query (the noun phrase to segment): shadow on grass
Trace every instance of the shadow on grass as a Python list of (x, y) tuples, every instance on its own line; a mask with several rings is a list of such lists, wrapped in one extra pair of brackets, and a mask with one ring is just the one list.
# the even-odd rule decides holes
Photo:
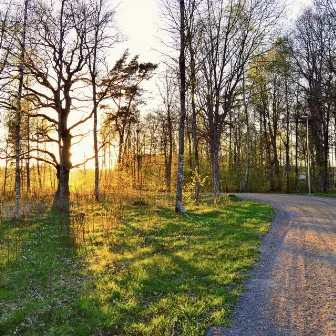
[[(0, 334), (38, 335), (42, 334), (61, 335), (119, 335), (201, 335), (210, 325), (217, 324), (225, 325), (236, 298), (241, 294), (245, 270), (249, 269), (258, 256), (257, 246), (260, 242), (261, 227), (270, 221), (270, 212), (252, 203), (244, 208), (241, 202), (239, 206), (215, 209), (204, 206), (189, 212), (188, 216), (176, 216), (170, 208), (130, 207), (126, 211), (126, 216), (118, 220), (119, 225), (111, 227), (109, 217), (78, 217), (63, 216), (51, 211), (46, 216), (21, 227), (22, 241), (19, 252), (1, 266), (4, 276), (0, 284)], [(4, 232), (10, 236), (14, 227), (8, 222)]]
[[(272, 214), (268, 207), (258, 209), (258, 205), (250, 203), (249, 207), (240, 211), (241, 215), (235, 211), (237, 207), (204, 211), (200, 209), (191, 212), (186, 216), (176, 216), (171, 209), (163, 208), (154, 209), (151, 214), (147, 209), (132, 209), (120, 232), (116, 232), (114, 241), (110, 244), (108, 257), (110, 261), (99, 274), (96, 283), (96, 297), (100, 299), (102, 307), (114, 317), (105, 325), (104, 330), (115, 335), (170, 335), (174, 332), (179, 335), (200, 335), (212, 324), (228, 324), (227, 318), (231, 311), (235, 301), (242, 291), (242, 282), (245, 277), (245, 271), (249, 269), (258, 256), (258, 246), (263, 225), (268, 224)], [(259, 216), (254, 224), (248, 222), (259, 212)]]
[(0, 265), (1, 269), (0, 286), (0, 335), (7, 335), (89, 335), (98, 327), (84, 323), (88, 319), (87, 312), (82, 308), (81, 301), (82, 291), (88, 279), (81, 273), (81, 259), (76, 246), (76, 234), (73, 228), (72, 219), (69, 214), (60, 214), (51, 209), (46, 215), (24, 220), (19, 222), (11, 220), (4, 220), (2, 226), (0, 252)]

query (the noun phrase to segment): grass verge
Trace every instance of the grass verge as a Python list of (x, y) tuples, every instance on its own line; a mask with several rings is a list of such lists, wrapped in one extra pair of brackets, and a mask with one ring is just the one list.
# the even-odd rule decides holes
[(97, 206), (85, 207), (84, 211), (67, 219), (52, 214), (18, 223), (3, 221), (1, 225), (0, 248), (0, 335), (196, 335), (203, 335), (210, 325), (228, 325), (228, 318), (237, 299), (241, 294), (246, 273), (258, 258), (261, 236), (267, 232), (273, 213), (268, 206), (253, 202), (239, 202), (232, 200), (215, 209), (209, 204), (205, 203), (190, 210), (186, 216), (176, 216), (172, 209), (162, 206), (149, 206), (144, 202), (141, 206), (123, 205), (122, 216), (118, 215), (111, 204), (106, 203), (102, 209)]

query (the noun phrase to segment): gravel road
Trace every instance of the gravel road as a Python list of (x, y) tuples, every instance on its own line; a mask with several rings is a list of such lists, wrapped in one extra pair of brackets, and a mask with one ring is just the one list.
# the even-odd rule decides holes
[(259, 262), (251, 272), (246, 284), (247, 290), (239, 301), (232, 318), (232, 328), (213, 327), (208, 330), (205, 336), (226, 336), (230, 335), (251, 336), (292, 336), (325, 335), (332, 336), (336, 335), (336, 198), (309, 196), (264, 194), (236, 194), (240, 199), (252, 199), (271, 205), (274, 209), (276, 214), (268, 235), (264, 238)]

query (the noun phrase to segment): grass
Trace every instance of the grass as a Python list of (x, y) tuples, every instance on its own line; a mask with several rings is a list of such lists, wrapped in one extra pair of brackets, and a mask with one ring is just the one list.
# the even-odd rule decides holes
[(203, 335), (211, 325), (228, 325), (228, 319), (237, 299), (244, 289), (243, 284), (247, 272), (258, 258), (261, 236), (267, 232), (273, 213), (268, 206), (253, 202), (239, 202), (232, 200), (215, 209), (208, 203), (192, 207), (187, 216), (177, 216), (167, 204), (141, 202), (137, 207), (126, 202), (114, 203), (107, 202), (100, 206), (93, 204), (77, 207), (71, 218), (61, 218), (54, 213), (36, 214), (31, 219), (16, 223), (9, 220), (2, 220), (0, 232), (0, 335), (199, 335)]
[(335, 190), (331, 190), (323, 193), (319, 192), (314, 192), (313, 195), (316, 196), (321, 196), (332, 197), (336, 197), (336, 192)]

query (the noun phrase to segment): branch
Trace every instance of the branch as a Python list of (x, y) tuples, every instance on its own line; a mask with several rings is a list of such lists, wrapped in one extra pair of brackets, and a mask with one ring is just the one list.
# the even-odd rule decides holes
[[(94, 159), (95, 157), (95, 155), (92, 155), (94, 156), (88, 158), (83, 162), (79, 164), (71, 166), (73, 167), (71, 168), (77, 168), (85, 164), (89, 161)], [(106, 145), (106, 143), (102, 144), (98, 149), (98, 153), (99, 151), (102, 147)]]
[(83, 162), (79, 164), (71, 166), (73, 167), (71, 168), (77, 168), (85, 164), (89, 161), (94, 159), (95, 157), (96, 156), (91, 156), (93, 157), (88, 158)]
[(30, 158), (35, 159), (35, 160), (44, 162), (49, 164), (55, 167), (56, 169), (57, 167), (57, 165), (51, 161), (50, 161), (46, 159), (40, 158), (41, 157), (30, 156)]
[(46, 150), (38, 149), (33, 149), (30, 151), (38, 151), (45, 154), (49, 155), (52, 159), (54, 163), (55, 166), (59, 165), (58, 164), (58, 162), (55, 155), (52, 153)]
[(94, 112), (92, 111), (89, 115), (89, 116), (83, 119), (82, 119), (73, 125), (67, 130), (70, 131), (76, 127), (84, 123), (90, 119), (92, 118)]
[(57, 120), (50, 117), (46, 115), (41, 113), (36, 113), (38, 114), (32, 114), (28, 116), (33, 117), (40, 117), (45, 119), (52, 123), (57, 125), (58, 123), (58, 121)]

